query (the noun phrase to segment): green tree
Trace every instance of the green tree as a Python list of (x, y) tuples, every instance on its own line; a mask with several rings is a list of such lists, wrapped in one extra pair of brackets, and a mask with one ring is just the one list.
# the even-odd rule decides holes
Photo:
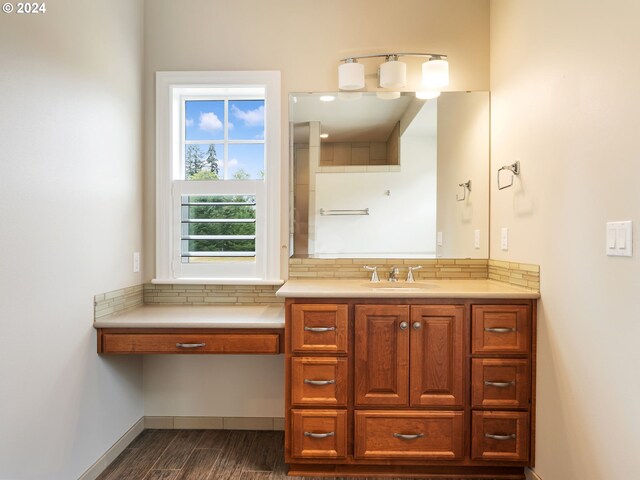
[(207, 155), (205, 161), (205, 167), (211, 172), (216, 174), (216, 176), (219, 175), (219, 171), (218, 160), (215, 145), (211, 143), (207, 151)]
[(194, 177), (201, 172), (210, 172), (215, 174), (215, 179), (218, 179), (219, 171), (218, 159), (214, 143), (209, 146), (206, 153), (202, 152), (199, 145), (195, 144), (188, 144), (185, 154), (185, 173), (187, 179), (191, 180), (204, 179)]

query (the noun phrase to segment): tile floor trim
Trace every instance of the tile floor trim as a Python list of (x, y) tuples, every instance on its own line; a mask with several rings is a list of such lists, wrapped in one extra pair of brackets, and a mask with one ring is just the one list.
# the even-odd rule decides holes
[(142, 433), (145, 428), (145, 417), (141, 417), (122, 437), (116, 441), (114, 445), (107, 450), (95, 463), (80, 476), (78, 480), (95, 480), (128, 446), (136, 437)]
[(218, 417), (196, 416), (145, 416), (144, 428), (149, 429), (204, 429), (227, 430), (270, 430), (279, 431), (284, 430), (284, 418), (280, 417)]
[(526, 480), (542, 480), (542, 477), (541, 477), (532, 470), (529, 468), (525, 468), (525, 470)]

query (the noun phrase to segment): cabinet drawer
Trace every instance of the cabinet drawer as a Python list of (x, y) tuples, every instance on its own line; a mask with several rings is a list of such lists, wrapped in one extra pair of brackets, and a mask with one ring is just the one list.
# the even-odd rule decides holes
[(526, 305), (473, 305), (472, 310), (473, 337), (472, 342), (472, 353), (507, 354), (525, 354), (530, 352), (530, 308)]
[(275, 334), (246, 333), (189, 333), (185, 334), (173, 333), (102, 333), (102, 353), (107, 354), (111, 353), (164, 354), (169, 353), (192, 354), (279, 354), (279, 335)]
[(343, 459), (346, 455), (347, 412), (343, 410), (291, 410), (291, 456), (297, 458), (320, 458)]
[(347, 353), (348, 337), (348, 305), (325, 305), (321, 304), (311, 305), (293, 304), (292, 309), (291, 322), (291, 347), (293, 353)]
[(293, 357), (291, 361), (291, 404), (296, 405), (345, 406), (347, 402), (347, 378), (348, 364), (346, 358), (326, 357)]
[(403, 411), (355, 411), (355, 457), (373, 459), (411, 459), (458, 460), (464, 457), (464, 414), (460, 411), (407, 412)]
[(527, 462), (529, 458), (529, 412), (492, 412), (472, 412), (472, 459), (477, 460), (504, 461)]
[(472, 407), (507, 408), (528, 408), (530, 401), (530, 369), (528, 360), (520, 359), (499, 359), (477, 358), (472, 360)]

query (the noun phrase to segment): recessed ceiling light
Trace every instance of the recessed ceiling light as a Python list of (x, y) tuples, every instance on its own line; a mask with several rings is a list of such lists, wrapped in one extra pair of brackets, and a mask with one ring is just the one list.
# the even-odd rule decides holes
[(336, 97), (332, 95), (321, 95), (319, 99), (324, 102), (329, 102), (334, 101)]
[(325, 133), (321, 133), (323, 134), (320, 134), (320, 138), (325, 139), (329, 137), (329, 134)]

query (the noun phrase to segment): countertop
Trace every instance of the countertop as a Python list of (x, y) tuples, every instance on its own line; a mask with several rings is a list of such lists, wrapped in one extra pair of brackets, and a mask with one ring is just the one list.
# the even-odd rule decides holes
[(304, 298), (453, 298), (496, 299), (535, 299), (540, 298), (540, 292), (496, 281), (483, 279), (473, 280), (444, 280), (432, 279), (418, 280), (414, 283), (381, 281), (377, 283), (370, 282), (366, 279), (354, 279), (350, 280), (338, 279), (297, 279), (287, 281), (275, 294), (281, 297)]
[(94, 322), (94, 328), (244, 328), (248, 329), (259, 328), (284, 328), (285, 309), (283, 304), (272, 305), (204, 306), (167, 305), (157, 306), (146, 305), (103, 320), (99, 319)]

